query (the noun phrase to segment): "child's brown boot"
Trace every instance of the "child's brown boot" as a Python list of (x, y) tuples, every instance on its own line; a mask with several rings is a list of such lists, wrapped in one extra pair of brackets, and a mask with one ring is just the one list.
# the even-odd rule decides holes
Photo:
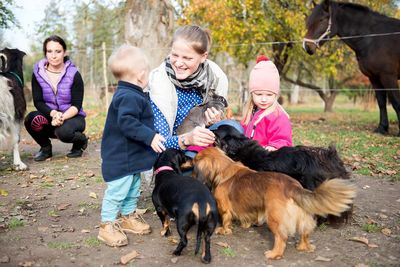
[(125, 216), (121, 216), (119, 220), (122, 230), (129, 233), (140, 234), (147, 234), (151, 233), (151, 229), (150, 225), (148, 225), (142, 217), (135, 212)]
[(99, 230), (98, 239), (103, 242), (107, 245), (109, 246), (116, 247), (124, 246), (128, 244), (128, 240), (126, 234), (122, 231), (121, 227), (118, 222), (107, 222), (105, 223), (101, 223)]

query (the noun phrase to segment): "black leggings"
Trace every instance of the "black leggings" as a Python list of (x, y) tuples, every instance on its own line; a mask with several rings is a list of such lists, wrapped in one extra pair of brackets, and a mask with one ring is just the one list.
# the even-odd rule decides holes
[(50, 138), (55, 138), (65, 143), (74, 143), (79, 144), (85, 141), (86, 137), (83, 133), (86, 125), (84, 116), (78, 115), (74, 117), (64, 121), (63, 125), (56, 127), (52, 126), (51, 123), (52, 118), (47, 116), (42, 113), (38, 111), (31, 111), (26, 117), (24, 123), (25, 127), (28, 132), (32, 137), (41, 147), (45, 147), (51, 145)]

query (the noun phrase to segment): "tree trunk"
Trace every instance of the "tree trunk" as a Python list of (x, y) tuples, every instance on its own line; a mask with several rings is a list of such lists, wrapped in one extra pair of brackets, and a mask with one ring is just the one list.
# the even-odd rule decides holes
[(159, 65), (167, 55), (170, 49), (170, 45), (174, 28), (174, 10), (170, 0), (148, 0), (144, 1), (138, 0), (127, 0), (126, 7), (127, 9), (125, 21), (125, 38), (128, 43), (141, 48), (145, 51), (149, 59), (150, 67), (153, 68)]
[(332, 92), (330, 96), (325, 98), (326, 99), (323, 99), (325, 104), (324, 111), (325, 112), (333, 112), (333, 105), (335, 101), (336, 95), (337, 97), (337, 92), (335, 91), (336, 92)]

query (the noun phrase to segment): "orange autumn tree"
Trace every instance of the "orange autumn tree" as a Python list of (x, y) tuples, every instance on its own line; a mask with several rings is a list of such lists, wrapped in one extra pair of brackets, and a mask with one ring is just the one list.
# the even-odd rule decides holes
[[(243, 64), (246, 68), (261, 53), (269, 55), (278, 67), (283, 80), (293, 84), (297, 84), (316, 91), (325, 103), (325, 111), (332, 111), (334, 101), (338, 93), (337, 88), (341, 88), (359, 70), (354, 54), (346, 45), (339, 41), (327, 42), (315, 56), (307, 56), (302, 47), (302, 39), (306, 33), (305, 24), (306, 17), (311, 13), (312, 6), (311, 1), (297, 0), (275, 0), (271, 1), (257, 0), (179, 0), (178, 5), (178, 24), (197, 24), (208, 28), (212, 31), (213, 43), (213, 53), (226, 53), (239, 64)], [(367, 5), (379, 12), (389, 15), (394, 15), (394, 1), (386, 0), (380, 1), (364, 0), (359, 2)]]

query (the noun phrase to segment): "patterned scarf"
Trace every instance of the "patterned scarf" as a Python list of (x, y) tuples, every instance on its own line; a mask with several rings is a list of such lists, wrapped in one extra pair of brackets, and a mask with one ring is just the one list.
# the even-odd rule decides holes
[(178, 80), (176, 77), (175, 72), (172, 67), (169, 56), (165, 60), (165, 66), (167, 74), (171, 82), (176, 86), (183, 89), (196, 89), (200, 92), (203, 97), (203, 103), (207, 102), (209, 98), (215, 95), (215, 91), (218, 84), (218, 79), (212, 70), (207, 60), (203, 63), (201, 63), (196, 71), (184, 80)]

